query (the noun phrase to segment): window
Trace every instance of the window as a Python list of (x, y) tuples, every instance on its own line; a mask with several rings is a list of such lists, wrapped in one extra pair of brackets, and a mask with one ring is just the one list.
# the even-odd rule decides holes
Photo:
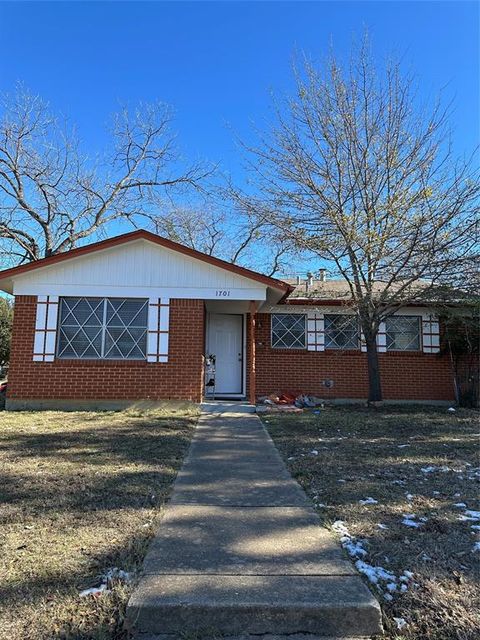
[(277, 348), (295, 348), (304, 349), (306, 346), (306, 326), (305, 315), (291, 314), (272, 314), (272, 347)]
[(386, 319), (386, 338), (387, 350), (415, 351), (420, 349), (420, 318), (417, 316), (393, 316)]
[(147, 324), (148, 302), (142, 299), (66, 297), (60, 299), (59, 333), (57, 353), (59, 358), (98, 359), (146, 359)]
[(359, 330), (357, 317), (353, 315), (325, 315), (325, 347), (332, 349), (358, 349), (359, 345)]

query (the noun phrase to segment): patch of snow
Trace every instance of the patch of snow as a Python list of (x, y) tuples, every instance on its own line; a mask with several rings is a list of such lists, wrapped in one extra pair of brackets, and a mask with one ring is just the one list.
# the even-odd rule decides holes
[(397, 626), (397, 629), (400, 630), (404, 628), (407, 624), (406, 620), (403, 618), (395, 617), (393, 618)]
[(404, 444), (400, 445), (397, 445), (398, 448), (405, 448), (411, 446), (410, 444)]
[(359, 499), (359, 504), (363, 505), (378, 504), (378, 501), (376, 500), (372, 497), (367, 497), (366, 499), (360, 500)]
[(457, 508), (465, 508), (468, 506), (465, 503), (461, 502), (457, 503), (454, 503), (453, 506)]
[(340, 479), (336, 481), (339, 483), (346, 483), (346, 480), (344, 479)]
[(469, 510), (465, 510), (465, 515), (477, 520), (480, 520), (480, 511)]
[(318, 450), (314, 449), (313, 448), (310, 453), (315, 456), (318, 456), (319, 454)]
[(107, 584), (113, 580), (118, 580), (122, 582), (129, 582), (131, 578), (129, 573), (116, 567), (113, 567), (106, 572), (103, 577), (103, 581), (101, 582), (106, 582)]
[(386, 530), (389, 528), (388, 526), (382, 523), (378, 523), (377, 526), (379, 529)]
[(348, 529), (345, 524), (344, 521), (338, 520), (333, 523), (332, 528), (333, 530), (342, 535), (350, 535)]
[(357, 558), (361, 558), (367, 556), (367, 552), (362, 546), (361, 542), (355, 541), (344, 541), (342, 544), (343, 547), (351, 557)]
[(424, 467), (422, 467), (421, 470), (423, 473), (428, 474), (437, 471), (444, 473), (446, 473), (450, 471), (452, 471), (456, 473), (461, 473), (462, 471), (463, 470), (453, 469), (445, 465), (439, 467), (432, 465)]
[(382, 594), (385, 601), (391, 602), (393, 600), (393, 596), (389, 593)]
[(108, 592), (110, 587), (113, 580), (118, 580), (122, 582), (130, 582), (130, 574), (127, 572), (116, 567), (113, 567), (106, 572), (102, 577), (101, 583), (98, 587), (94, 587), (81, 591), (79, 595), (81, 597), (86, 597), (90, 595), (94, 596), (98, 596), (105, 592)]
[(406, 494), (406, 499), (409, 501), (411, 501), (414, 497), (415, 496), (409, 493)]
[(480, 541), (477, 541), (474, 545), (474, 546), (472, 550), (474, 552), (480, 552)]
[(104, 582), (98, 587), (94, 587), (81, 591), (79, 594), (80, 597), (86, 597), (90, 595), (94, 596), (98, 596), (102, 593), (109, 590), (107, 590), (107, 586)]
[(395, 582), (391, 582), (386, 585), (387, 590), (391, 593), (396, 592), (397, 590), (397, 585)]
[(470, 528), (476, 531), (480, 531), (480, 525), (470, 525)]
[(456, 409), (453, 407), (449, 407), (448, 410), (450, 412), (456, 412)]
[(415, 520), (414, 518), (416, 518), (415, 514), (405, 514), (403, 519), (402, 522), (403, 525), (413, 528), (418, 528), (422, 526), (422, 523)]
[(373, 584), (378, 585), (379, 581), (384, 581), (390, 583), (396, 582), (396, 576), (391, 572), (380, 566), (374, 566), (361, 560), (356, 560), (355, 565), (358, 571), (366, 576)]

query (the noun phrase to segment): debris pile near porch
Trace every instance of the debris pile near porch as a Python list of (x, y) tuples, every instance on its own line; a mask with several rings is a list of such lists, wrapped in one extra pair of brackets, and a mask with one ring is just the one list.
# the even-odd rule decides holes
[(257, 412), (302, 412), (304, 408), (322, 408), (326, 405), (324, 400), (315, 396), (308, 395), (303, 393), (297, 394), (286, 392), (279, 394), (271, 394), (267, 396), (262, 396), (258, 398)]

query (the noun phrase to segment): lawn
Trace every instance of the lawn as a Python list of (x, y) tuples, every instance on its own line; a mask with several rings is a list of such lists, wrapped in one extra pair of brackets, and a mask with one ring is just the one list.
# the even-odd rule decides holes
[(379, 598), (383, 608), (386, 639), (447, 640), (478, 640), (480, 633), (479, 562), (480, 548), (479, 463), (479, 414), (475, 411), (419, 408), (387, 408), (372, 410), (360, 407), (333, 407), (301, 414), (263, 414), (262, 418), (294, 477), (300, 482), (314, 502), (326, 525), (331, 528)]
[[(0, 636), (9, 640), (123, 639), (128, 636), (123, 629), (123, 611), (132, 587), (132, 580), (139, 567), (189, 443), (197, 416), (197, 409), (190, 405), (164, 405), (161, 409), (117, 412), (0, 412)], [(112, 579), (107, 582), (107, 590), (97, 595), (79, 595), (83, 590), (100, 586), (109, 570)]]

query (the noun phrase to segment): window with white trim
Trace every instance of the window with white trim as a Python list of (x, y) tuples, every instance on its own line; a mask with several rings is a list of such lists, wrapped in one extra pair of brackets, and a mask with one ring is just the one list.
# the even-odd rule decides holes
[(272, 347), (277, 348), (298, 349), (302, 349), (306, 348), (306, 316), (303, 314), (272, 314), (271, 319)]
[(325, 314), (324, 318), (325, 326), (325, 348), (330, 349), (359, 349), (359, 327), (357, 317), (353, 315), (339, 314)]
[(60, 299), (59, 325), (57, 351), (57, 357), (76, 359), (104, 359), (139, 360), (146, 359), (148, 299), (114, 298), (65, 297)]
[(420, 350), (420, 316), (392, 316), (386, 319), (386, 344), (387, 350), (412, 351), (416, 351)]

